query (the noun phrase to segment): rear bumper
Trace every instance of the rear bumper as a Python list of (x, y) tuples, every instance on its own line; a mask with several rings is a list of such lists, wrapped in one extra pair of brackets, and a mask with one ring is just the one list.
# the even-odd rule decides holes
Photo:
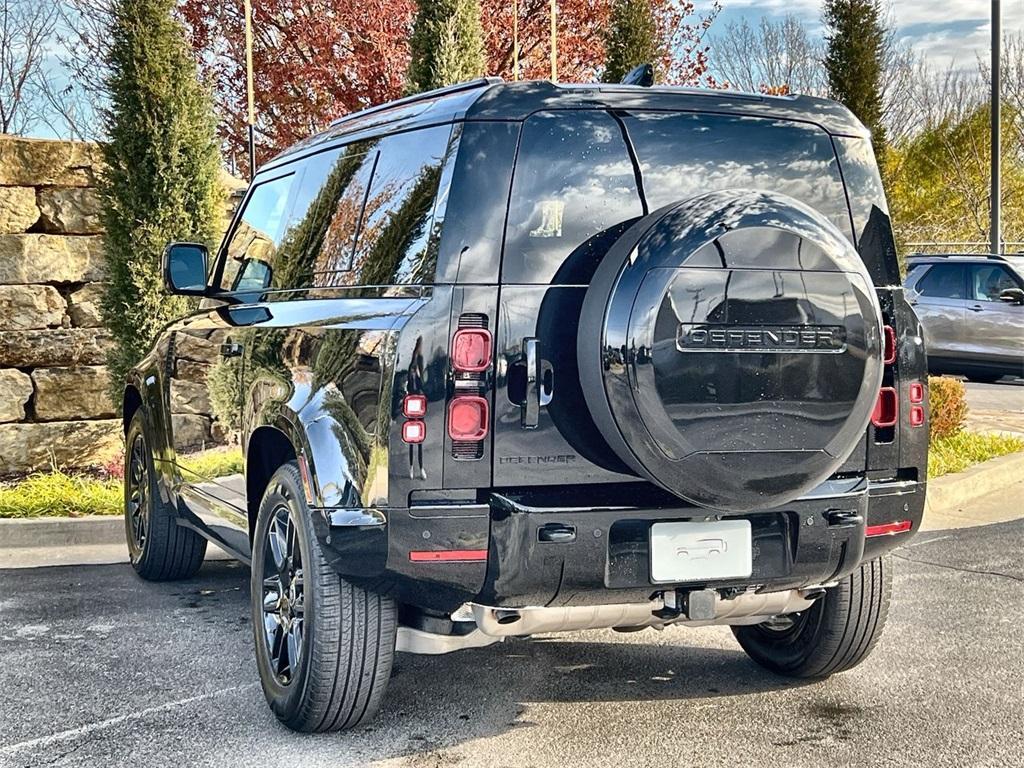
[[(753, 537), (753, 572), (749, 578), (711, 582), (651, 583), (649, 537), (651, 525), (659, 522), (704, 520), (715, 513), (695, 507), (615, 504), (604, 506), (556, 504), (539, 505), (529, 492), (518, 494), (493, 492), (486, 503), (439, 504), (402, 509), (356, 511), (318, 510), (315, 518), (322, 547), (338, 572), (372, 590), (387, 593), (408, 604), (447, 612), (468, 601), (499, 607), (594, 605), (644, 602), (663, 589), (746, 588), (755, 586), (767, 592), (824, 584), (846, 576), (864, 560), (874, 558), (906, 541), (919, 528), (924, 506), (924, 484), (905, 480), (871, 481), (857, 478), (827, 482), (812, 494), (776, 509), (724, 517), (750, 520)], [(868, 538), (864, 533), (871, 527), (902, 521), (910, 521), (910, 531)]]

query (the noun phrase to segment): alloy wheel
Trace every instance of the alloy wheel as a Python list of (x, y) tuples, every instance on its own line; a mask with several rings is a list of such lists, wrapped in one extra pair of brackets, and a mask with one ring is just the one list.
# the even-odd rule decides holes
[(144, 436), (138, 434), (132, 442), (127, 475), (128, 485), (127, 512), (133, 546), (139, 552), (143, 552), (149, 528), (149, 495), (150, 481)]
[(263, 621), (269, 666), (279, 683), (287, 686), (296, 676), (303, 653), (304, 626), (305, 616), (303, 562), (297, 527), (292, 520), (288, 506), (281, 505), (274, 509), (263, 547)]

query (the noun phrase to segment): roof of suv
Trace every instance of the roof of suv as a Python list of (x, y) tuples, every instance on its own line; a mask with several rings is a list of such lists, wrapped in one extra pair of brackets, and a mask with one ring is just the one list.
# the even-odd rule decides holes
[(1024, 255), (1016, 254), (997, 255), (993, 254), (952, 254), (912, 254), (906, 257), (908, 266), (929, 265), (943, 263), (960, 263), (977, 264), (995, 261), (1004, 263), (1011, 269), (1024, 276)]
[(816, 124), (833, 135), (868, 137), (868, 132), (846, 107), (834, 101), (806, 96), (770, 96), (736, 91), (663, 86), (649, 87), (615, 84), (556, 84), (549, 81), (506, 82), (499, 78), (483, 78), (390, 102), (345, 116), (318, 133), (286, 150), (267, 164), (272, 165), (282, 158), (323, 143), (385, 125), (394, 130), (459, 120), (521, 120), (538, 111), (589, 108), (636, 110), (694, 111), (780, 118)]

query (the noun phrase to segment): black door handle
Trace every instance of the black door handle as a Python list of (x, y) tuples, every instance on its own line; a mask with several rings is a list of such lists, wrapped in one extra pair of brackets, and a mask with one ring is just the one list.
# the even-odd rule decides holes
[(220, 355), (225, 358), (238, 357), (242, 355), (243, 350), (243, 346), (236, 342), (229, 341), (220, 345)]
[(975, 312), (980, 312), (985, 311), (983, 307), (979, 305), (975, 305), (967, 308), (970, 309), (968, 310)]

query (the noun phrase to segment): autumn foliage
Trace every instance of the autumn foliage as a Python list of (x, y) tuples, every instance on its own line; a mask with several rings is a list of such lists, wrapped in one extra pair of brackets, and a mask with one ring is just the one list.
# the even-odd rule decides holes
[[(409, 41), (415, 10), (415, 0), (254, 0), (254, 62), (259, 160), (263, 160), (344, 114), (402, 96), (406, 88), (405, 75), (409, 60)], [(243, 0), (182, 0), (179, 7), (204, 74), (211, 81), (221, 121), (220, 128), (227, 156), (245, 173), (244, 129), (246, 125)], [(604, 63), (603, 31), (608, 20), (610, 0), (558, 0), (558, 78), (565, 83), (597, 81)], [(707, 68), (705, 34), (717, 11), (717, 5), (706, 15), (697, 15), (690, 0), (652, 0), (651, 4), (667, 53), (660, 69), (669, 83), (696, 84)], [(518, 0), (520, 45), (520, 76), (526, 79), (547, 78), (550, 73), (550, 0)], [(513, 0), (481, 0), (488, 74), (513, 79)]]

